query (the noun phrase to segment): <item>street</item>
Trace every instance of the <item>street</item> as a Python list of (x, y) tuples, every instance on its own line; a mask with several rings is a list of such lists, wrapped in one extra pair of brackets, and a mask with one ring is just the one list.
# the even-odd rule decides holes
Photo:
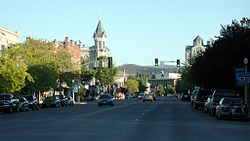
[(3, 141), (72, 141), (212, 141), (248, 141), (250, 138), (250, 122), (241, 121), (232, 119), (218, 120), (205, 114), (202, 110), (195, 110), (191, 107), (189, 102), (181, 102), (179, 99), (167, 97), (157, 97), (157, 101), (153, 102), (143, 102), (137, 99), (114, 101), (114, 106), (106, 106), (98, 107), (96, 102), (90, 102), (86, 104), (81, 104), (70, 107), (52, 108), (26, 112), (10, 114), (0, 114), (0, 140)]

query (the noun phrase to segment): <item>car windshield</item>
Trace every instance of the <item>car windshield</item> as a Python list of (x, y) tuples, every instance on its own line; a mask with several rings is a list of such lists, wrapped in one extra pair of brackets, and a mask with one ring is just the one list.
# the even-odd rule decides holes
[(10, 96), (8, 95), (0, 95), (0, 100), (10, 100)]
[(99, 99), (109, 99), (112, 98), (108, 95), (101, 95)]

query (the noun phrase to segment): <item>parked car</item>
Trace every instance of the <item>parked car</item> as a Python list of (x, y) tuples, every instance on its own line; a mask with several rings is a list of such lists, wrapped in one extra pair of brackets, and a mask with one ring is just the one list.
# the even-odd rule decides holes
[(145, 94), (144, 93), (140, 93), (138, 96), (138, 99), (142, 99), (143, 98)]
[(74, 102), (72, 97), (70, 96), (66, 96), (67, 98), (67, 105), (72, 106), (74, 105)]
[(204, 105), (204, 112), (207, 113), (209, 112), (209, 108), (208, 107), (211, 101), (211, 97), (213, 96), (209, 95), (211, 96), (208, 96), (206, 101)]
[(180, 98), (181, 96), (181, 101), (190, 101), (190, 95), (188, 93), (185, 92), (181, 93), (181, 94)]
[(154, 102), (152, 101), (154, 101), (153, 94), (145, 94), (143, 97), (143, 102), (148, 101)]
[(242, 99), (240, 98), (233, 98), (225, 97), (220, 100), (219, 105), (216, 106), (216, 119), (221, 119), (225, 117), (230, 118), (238, 118), (242, 120), (247, 120), (247, 112), (248, 114), (247, 106), (244, 104)]
[(68, 98), (64, 95), (59, 95), (61, 96), (56, 96), (60, 99), (61, 105), (62, 106), (68, 106)]
[(14, 95), (9, 93), (7, 94), (0, 94), (0, 111), (11, 113), (13, 112), (13, 110), (17, 112), (19, 112), (19, 99), (14, 97)]
[(24, 97), (28, 100), (29, 104), (29, 108), (33, 110), (34, 112), (34, 110), (38, 110), (39, 108), (40, 107), (37, 99), (36, 96), (32, 95), (24, 95)]
[(61, 107), (61, 103), (59, 98), (57, 97), (48, 97), (43, 101), (42, 106), (42, 108), (51, 107)]
[(24, 111), (28, 111), (29, 109), (29, 103), (27, 99), (25, 97), (21, 96), (17, 98), (19, 98), (19, 111), (24, 112)]
[(103, 105), (107, 105), (114, 106), (113, 100), (111, 95), (109, 94), (104, 94), (100, 95), (100, 96), (98, 100), (98, 105), (99, 107)]
[(211, 101), (208, 106), (208, 110), (210, 115), (213, 116), (215, 115), (216, 111), (216, 107), (219, 103), (222, 98), (227, 97), (238, 97), (236, 93), (234, 93), (236, 92), (232, 90), (228, 90), (216, 89), (218, 90), (214, 90), (213, 95), (212, 93)]
[(200, 107), (201, 107), (203, 108), (206, 101), (209, 95), (210, 95), (214, 92), (210, 89), (208, 89), (200, 88), (197, 92), (193, 99), (193, 108), (196, 109)]

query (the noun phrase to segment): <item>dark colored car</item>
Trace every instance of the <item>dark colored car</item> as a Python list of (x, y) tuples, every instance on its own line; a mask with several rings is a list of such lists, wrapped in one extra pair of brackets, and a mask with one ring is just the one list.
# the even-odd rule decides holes
[(60, 99), (61, 105), (62, 106), (68, 106), (68, 98), (64, 95), (59, 95), (61, 96), (56, 96)]
[(154, 100), (154, 98), (152, 94), (145, 94), (143, 97), (143, 102), (148, 101), (149, 101), (153, 102)]
[(225, 117), (230, 118), (238, 118), (242, 120), (247, 120), (247, 112), (248, 114), (247, 106), (244, 104), (242, 99), (240, 98), (234, 98), (224, 97), (226, 98), (222, 98), (218, 105), (216, 107), (216, 119), (221, 119)]
[(74, 102), (72, 97), (70, 96), (66, 96), (67, 98), (67, 105), (72, 106), (74, 105)]
[(222, 98), (226, 97), (230, 97), (234, 98), (238, 97), (236, 93), (234, 93), (236, 92), (232, 90), (228, 90), (216, 89), (218, 90), (214, 90), (213, 95), (212, 93), (211, 101), (208, 106), (209, 114), (212, 116), (214, 116), (216, 112), (216, 107), (219, 103)]
[(184, 92), (181, 94), (181, 101), (190, 101), (190, 95), (188, 93)]
[(33, 110), (34, 112), (34, 110), (38, 110), (39, 108), (40, 107), (37, 99), (36, 96), (32, 95), (26, 95), (22, 96), (24, 97), (28, 100), (29, 104), (29, 108)]
[(51, 107), (61, 107), (61, 103), (59, 98), (57, 97), (48, 97), (43, 101), (42, 106), (42, 108)]
[(29, 109), (29, 103), (27, 99), (25, 97), (21, 96), (19, 98), (19, 111), (24, 112), (24, 111), (28, 111)]
[(13, 112), (13, 110), (17, 112), (19, 112), (19, 99), (14, 97), (14, 95), (12, 94), (0, 94), (0, 111), (11, 113)]
[(104, 94), (100, 95), (100, 96), (98, 100), (98, 106), (107, 105), (113, 106), (114, 105), (112, 97), (110, 94)]
[(209, 95), (212, 95), (213, 91), (214, 90), (208, 89), (200, 88), (197, 92), (193, 99), (193, 108), (196, 109), (200, 107), (203, 108), (205, 103), (206, 102)]

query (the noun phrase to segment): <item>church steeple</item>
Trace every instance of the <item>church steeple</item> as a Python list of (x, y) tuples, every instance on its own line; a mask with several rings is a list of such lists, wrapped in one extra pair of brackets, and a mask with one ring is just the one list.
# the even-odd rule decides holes
[(96, 30), (94, 33), (93, 38), (102, 38), (104, 36), (106, 38), (107, 38), (106, 35), (106, 33), (104, 29), (100, 20), (99, 20)]

